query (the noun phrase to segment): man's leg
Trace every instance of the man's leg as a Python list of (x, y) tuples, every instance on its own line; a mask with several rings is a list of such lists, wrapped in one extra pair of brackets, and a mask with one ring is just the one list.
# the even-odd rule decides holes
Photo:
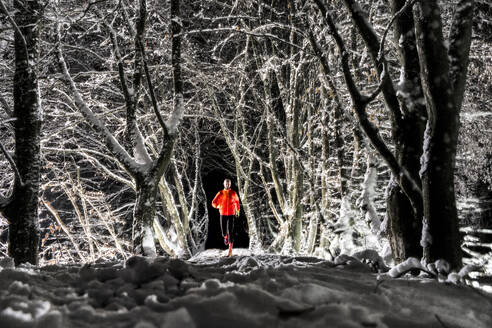
[(229, 223), (229, 230), (228, 228), (229, 234), (229, 240), (232, 245), (234, 238), (233, 240), (234, 230), (234, 216), (230, 216), (228, 221)]
[[(224, 238), (224, 242), (226, 246), (228, 244), (227, 227), (227, 216), (220, 215), (220, 225), (222, 237)], [(226, 234), (224, 234), (224, 231), (223, 226), (226, 225)]]
[(234, 221), (234, 216), (228, 216), (227, 225), (228, 223), (227, 230), (228, 228), (229, 242), (229, 249), (228, 256), (232, 256), (233, 242)]

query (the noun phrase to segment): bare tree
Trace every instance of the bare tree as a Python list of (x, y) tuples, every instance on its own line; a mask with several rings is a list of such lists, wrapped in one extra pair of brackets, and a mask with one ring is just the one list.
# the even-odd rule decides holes
[[(75, 104), (96, 132), (102, 136), (108, 149), (135, 181), (136, 201), (133, 214), (133, 247), (135, 253), (150, 256), (156, 256), (156, 251), (154, 240), (154, 229), (157, 191), (161, 178), (168, 167), (172, 157), (174, 145), (179, 131), (179, 126), (183, 118), (184, 110), (182, 85), (180, 71), (180, 49), (179, 0), (173, 0), (171, 4), (171, 12), (172, 64), (173, 70), (174, 104), (172, 113), (168, 121), (164, 122), (160, 116), (160, 111), (146, 61), (143, 39), (143, 35), (136, 35), (136, 42), (140, 55), (136, 56), (136, 61), (141, 61), (146, 77), (154, 111), (159, 121), (164, 137), (161, 147), (155, 159), (152, 159), (142, 143), (136, 143), (133, 157), (126, 151), (93, 112), (84, 100), (71, 76), (64, 58), (60, 42), (61, 38), (60, 25), (58, 21), (57, 26), (57, 36), (58, 40), (57, 51), (60, 68), (72, 91)], [(138, 24), (145, 24), (146, 14), (146, 0), (140, 0), (140, 14)], [(128, 96), (134, 95), (124, 84), (126, 78), (121, 78), (124, 93)], [(189, 250), (183, 243), (182, 256), (189, 256)], [(143, 34), (145, 28), (139, 27), (136, 31)], [(129, 130), (136, 125), (132, 123)], [(140, 64), (136, 64), (138, 70)]]
[[(341, 54), (344, 75), (359, 122), (372, 144), (383, 157), (391, 169), (397, 186), (390, 188), (388, 203), (388, 212), (390, 220), (392, 245), (396, 260), (401, 261), (404, 257), (420, 255), (418, 242), (422, 215), (424, 219), (421, 243), (424, 248), (424, 257), (428, 260), (443, 258), (449, 261), (454, 268), (460, 266), (459, 243), (453, 180), (457, 133), (457, 108), (461, 106), (470, 40), (471, 23), (469, 11), (472, 7), (472, 2), (462, 1), (458, 6), (456, 24), (459, 34), (450, 40), (449, 55), (458, 68), (450, 72), (442, 34), (442, 27), (437, 3), (423, 5), (414, 1), (392, 1), (394, 15), (380, 41), (358, 3), (352, 0), (344, 0), (345, 5), (366, 44), (380, 79), (379, 88), (369, 96), (362, 95), (356, 85), (349, 67), (345, 44), (323, 2), (315, 0), (335, 40)], [(393, 154), (384, 141), (380, 138), (378, 130), (367, 118), (366, 108), (369, 103), (376, 98), (379, 92), (383, 93), (386, 105), (392, 115), (393, 137), (397, 154)], [(399, 90), (400, 100), (389, 76), (388, 64), (384, 56), (384, 45), (386, 33), (396, 19), (396, 35), (401, 40), (400, 57), (403, 75)], [(458, 107), (446, 101), (446, 106), (455, 110), (451, 115), (444, 114), (444, 109), (440, 110), (439, 129), (433, 127), (436, 123), (436, 106), (430, 97), (433, 84), (440, 84), (439, 95), (450, 94), (439, 99), (451, 99), (458, 103)], [(422, 123), (425, 116), (422, 95), (426, 98), (425, 107), (429, 116), (425, 141), (419, 146), (422, 134)], [(433, 233), (429, 233), (429, 219), (432, 208), (434, 222), (445, 217), (449, 221), (433, 225)], [(404, 14), (413, 6), (418, 36), (413, 36), (413, 20)], [(438, 58), (443, 60), (445, 66), (437, 66), (437, 62), (433, 62), (433, 70), (429, 70), (429, 58)], [(430, 161), (438, 173), (431, 178), (426, 177)], [(407, 200), (413, 209), (413, 218), (401, 214), (408, 209)], [(430, 83), (427, 75), (435, 69), (439, 72)], [(448, 194), (444, 203), (438, 190), (445, 190)], [(427, 43), (423, 43), (423, 35), (435, 35)], [(429, 161), (429, 144), (438, 145), (431, 147), (435, 153)], [(430, 255), (433, 243), (438, 250), (434, 256)], [(401, 198), (397, 192), (400, 187), (407, 199)], [(440, 186), (431, 193), (427, 190), (431, 186)], [(417, 164), (423, 150), (422, 167)], [(424, 19), (422, 12), (435, 14)], [(435, 136), (430, 132), (438, 130), (441, 136)], [(418, 174), (418, 167), (423, 178), (422, 183)], [(418, 63), (416, 59), (416, 49), (418, 49)], [(448, 85), (452, 81), (457, 85)], [(436, 99), (438, 93), (434, 90)], [(413, 133), (417, 132), (417, 139)]]

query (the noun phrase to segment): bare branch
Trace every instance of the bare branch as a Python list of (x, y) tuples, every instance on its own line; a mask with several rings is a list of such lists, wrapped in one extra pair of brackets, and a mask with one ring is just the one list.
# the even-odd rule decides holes
[[(360, 6), (359, 3), (354, 0), (343, 0), (344, 4), (351, 16), (353, 22), (357, 27), (365, 43), (377, 72), (381, 76), (383, 68), (382, 64), (385, 60), (383, 55), (380, 60), (378, 60), (379, 46), (381, 44), (375, 31), (368, 21), (365, 13)], [(395, 90), (393, 83), (391, 79), (385, 79), (383, 85), (382, 91), (385, 100), (385, 104), (389, 111), (393, 122), (392, 127), (393, 136), (399, 135), (402, 124), (402, 119), (403, 120), (399, 102)], [(389, 74), (388, 70), (386, 73)]]
[(4, 0), (0, 0), (0, 10), (7, 18), (13, 27), (15, 32), (21, 40), (23, 45), (26, 57), (28, 57), (28, 52), (27, 43), (23, 34), (13, 18), (10, 15), (3, 1)]
[(163, 130), (165, 136), (167, 136), (169, 133), (160, 113), (153, 85), (148, 66), (144, 47), (142, 43), (143, 42), (139, 42), (139, 49), (141, 52), (143, 65), (148, 87), (149, 89), (150, 96), (155, 114), (158, 120), (159, 124)]
[(141, 170), (141, 165), (134, 160), (130, 156), (114, 137), (108, 129), (94, 114), (89, 108), (83, 99), (76, 86), (69, 72), (64, 58), (60, 41), (61, 37), (60, 32), (60, 25), (58, 20), (56, 24), (57, 52), (59, 65), (63, 75), (68, 82), (75, 98), (75, 103), (84, 116), (91, 124), (94, 129), (104, 137), (104, 140), (107, 147), (132, 175), (135, 174)]
[(386, 162), (394, 175), (394, 176), (399, 177), (403, 175), (406, 176), (416, 190), (421, 194), (421, 189), (412, 177), (409, 172), (400, 166), (396, 158), (379, 134), (378, 128), (370, 121), (367, 115), (366, 108), (369, 102), (373, 100), (384, 86), (387, 78), (386, 67), (382, 70), (380, 86), (371, 96), (362, 95), (356, 86), (349, 68), (348, 55), (343, 41), (332, 19), (321, 0), (314, 0), (320, 10), (333, 38), (334, 38), (341, 54), (341, 60), (343, 73), (359, 123), (372, 144)]
[(19, 182), (21, 186), (24, 185), (23, 181), (17, 166), (15, 162), (5, 148), (2, 142), (0, 142), (0, 148), (2, 152), (6, 158), (10, 165), (14, 171), (15, 175)]
[[(5, 98), (1, 95), (0, 96), (0, 103), (4, 109), (4, 110), (8, 117), (13, 117), (13, 112), (7, 102)], [(5, 124), (5, 121), (4, 122)]]
[(386, 61), (383, 61), (383, 66), (384, 64), (383, 70), (380, 76), (380, 81), (377, 88), (370, 96), (366, 97), (365, 101), (367, 105), (368, 104), (371, 103), (381, 92), (383, 88), (384, 83), (386, 83), (386, 81), (385, 80), (389, 78), (388, 70), (387, 69), (387, 65)]
[[(134, 85), (134, 89), (130, 90), (127, 83), (127, 78), (124, 69), (123, 60), (119, 49), (116, 32), (114, 30), (112, 26), (104, 21), (104, 24), (110, 32), (110, 37), (113, 47), (113, 51), (118, 63), (118, 70), (121, 88), (124, 96), (127, 112), (127, 124), (131, 147), (134, 147), (135, 142), (137, 146), (136, 151), (146, 163), (150, 163), (152, 161), (145, 147), (143, 137), (137, 123), (134, 115), (138, 100), (138, 95), (134, 93), (137, 86)], [(101, 16), (103, 15), (98, 10), (98, 15)], [(139, 77), (137, 81), (141, 81)]]
[(396, 19), (398, 18), (410, 8), (418, 1), (421, 1), (419, 0), (407, 0), (403, 7), (396, 13), (393, 16), (391, 20), (387, 25), (383, 34), (383, 36), (380, 42), (378, 54), (378, 62), (379, 60), (380, 62), (384, 55), (384, 48), (385, 40), (390, 28)]
[(309, 49), (290, 42), (276, 35), (269, 33), (257, 33), (250, 30), (247, 30), (243, 28), (233, 27), (222, 27), (220, 28), (214, 28), (206, 29), (192, 30), (180, 33), (179, 35), (189, 35), (202, 33), (209, 32), (231, 32), (235, 33), (248, 35), (256, 37), (268, 38), (285, 44), (293, 47), (301, 51), (314, 55)]
[(72, 243), (74, 247), (82, 262), (82, 263), (86, 263), (86, 258), (81, 252), (79, 248), (77, 243), (76, 243), (72, 234), (71, 234), (69, 229), (62, 220), (58, 212), (51, 204), (51, 203), (41, 198), (41, 202), (48, 210), (53, 216), (56, 220), (56, 221)]
[(93, 165), (97, 168), (101, 169), (103, 172), (116, 181), (126, 185), (133, 190), (137, 189), (134, 182), (123, 177), (119, 175), (114, 172), (95, 157), (89, 155), (89, 153), (96, 154), (112, 161), (114, 161), (114, 157), (111, 157), (101, 153), (88, 149), (83, 148), (73, 149), (68, 149), (48, 147), (43, 147), (43, 150), (50, 152), (50, 151), (54, 152), (71, 153), (83, 156)]

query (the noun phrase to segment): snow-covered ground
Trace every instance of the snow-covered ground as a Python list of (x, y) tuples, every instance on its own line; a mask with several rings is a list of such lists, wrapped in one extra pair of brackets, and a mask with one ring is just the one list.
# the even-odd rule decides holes
[(389, 275), (373, 273), (366, 264), (352, 260), (343, 265), (336, 265), (332, 262), (306, 257), (290, 257), (267, 254), (253, 256), (246, 250), (237, 249), (233, 257), (225, 258), (225, 251), (208, 250), (187, 261), (165, 258), (148, 259), (140, 257), (132, 257), (124, 263), (109, 263), (80, 266), (48, 266), (41, 268), (26, 266), (14, 268), (9, 258), (0, 259), (0, 328), (17, 327), (133, 327), (137, 328), (168, 327), (359, 327), (459, 327), (492, 328), (492, 295), (465, 285), (443, 284), (430, 279), (408, 278), (391, 279)]

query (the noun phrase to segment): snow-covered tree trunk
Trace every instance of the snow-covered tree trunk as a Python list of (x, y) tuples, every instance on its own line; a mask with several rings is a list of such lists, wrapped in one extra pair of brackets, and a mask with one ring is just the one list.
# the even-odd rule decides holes
[(14, 1), (15, 15), (13, 19), (2, 1), (0, 11), (9, 18), (14, 30), (15, 58), (15, 72), (13, 81), (15, 129), (15, 148), (13, 168), (17, 171), (12, 194), (8, 200), (0, 204), (0, 210), (5, 216), (9, 223), (9, 239), (8, 252), (17, 264), (28, 262), (34, 264), (38, 263), (39, 236), (38, 205), (39, 201), (38, 197), (41, 165), (40, 149), (41, 104), (38, 82), (38, 72), (37, 65), (39, 52), (38, 47), (38, 40), (41, 28), (39, 22), (42, 16), (42, 5), (38, 1), (32, 0)]
[(308, 107), (307, 132), (308, 144), (308, 148), (309, 178), (310, 183), (309, 198), (309, 205), (311, 213), (311, 216), (309, 220), (309, 225), (307, 229), (307, 233), (305, 245), (305, 252), (310, 254), (314, 251), (316, 239), (318, 233), (319, 219), (319, 205), (315, 194), (316, 190), (315, 165), (314, 160), (315, 156), (314, 151), (314, 139), (313, 141), (314, 120), (313, 109), (310, 107)]
[[(291, 211), (289, 219), (290, 238), (292, 238), (292, 246), (295, 253), (300, 251), (302, 235), (302, 225), (303, 207), (302, 200), (304, 193), (304, 174), (302, 166), (300, 162), (302, 159), (298, 156), (297, 152), (300, 148), (301, 128), (302, 123), (301, 118), (301, 103), (300, 99), (303, 85), (302, 75), (304, 64), (301, 57), (300, 62), (292, 60), (290, 65), (289, 98), (288, 116), (290, 117), (288, 129), (288, 142), (290, 142), (292, 147), (289, 147), (289, 163), (288, 167), (290, 171), (288, 175), (290, 187)], [(296, 25), (295, 15), (296, 7), (293, 0), (288, 0), (289, 16), (289, 21), (291, 29), (289, 40), (291, 44), (290, 51), (292, 59), (298, 50), (291, 45), (298, 43), (297, 36), (295, 31)]]
[(276, 76), (273, 72), (269, 72), (269, 79), (263, 83), (268, 84), (266, 93), (272, 109), (271, 111), (267, 109), (266, 124), (267, 122), (267, 133), (268, 153), (269, 169), (274, 187), (276, 198), (282, 214), (285, 214), (287, 200), (285, 199), (285, 195), (283, 185), (280, 179), (280, 173), (278, 169), (277, 162), (279, 154), (277, 148), (279, 147), (275, 144), (274, 137), (274, 127), (273, 122), (275, 122), (274, 117), (276, 113), (284, 112), (284, 109), (282, 101), (280, 97), (280, 92), (277, 84), (277, 80)]
[(414, 14), (416, 25), (418, 51), (420, 62), (422, 80), (428, 115), (427, 127), (425, 132), (421, 171), (424, 203), (424, 218), (421, 244), (424, 248), (424, 259), (429, 263), (441, 258), (448, 261), (453, 268), (461, 267), (462, 253), (460, 246), (461, 237), (459, 233), (454, 184), (454, 174), (459, 125), (459, 116), (466, 78), (471, 37), (473, 0), (462, 0), (458, 3), (449, 43), (449, 52), (444, 38), (439, 3), (434, 0), (417, 3), (414, 8)]
[[(331, 116), (328, 109), (323, 109), (321, 120), (322, 126), (321, 149), (321, 215), (324, 220), (321, 224), (320, 231), (320, 239), (319, 246), (323, 253), (329, 250), (330, 243), (328, 226), (333, 224), (330, 209), (331, 204), (329, 192), (329, 169), (328, 165), (330, 150), (329, 135), (330, 137), (329, 127), (331, 126), (330, 121), (336, 118), (336, 125), (333, 126), (335, 137), (335, 145), (337, 153), (337, 162), (339, 166), (344, 164), (343, 148), (343, 140), (340, 135), (340, 122), (343, 111), (343, 105), (334, 79), (332, 78), (333, 74), (326, 53), (322, 51), (312, 31), (309, 31), (309, 41), (314, 52), (320, 63), (320, 68), (322, 72), (322, 94), (327, 104), (331, 106), (332, 114)], [(337, 169), (340, 194), (344, 194), (346, 189), (346, 171), (339, 167)]]
[(378, 216), (375, 205), (374, 200), (376, 196), (375, 192), (375, 188), (377, 183), (377, 164), (376, 157), (372, 150), (367, 144), (367, 165), (363, 183), (362, 184), (362, 193), (359, 202), (359, 206), (365, 220), (369, 225), (372, 233), (376, 236), (379, 232), (381, 222)]
[(331, 215), (329, 210), (330, 206), (330, 197), (328, 188), (329, 184), (328, 164), (328, 160), (330, 148), (329, 144), (328, 117), (326, 110), (323, 110), (321, 122), (322, 120), (321, 155), (321, 194), (321, 212), (320, 214), (322, 219), (320, 222), (319, 247), (322, 252), (329, 249), (328, 226), (331, 220)]
[(293, 195), (291, 206), (292, 204), (292, 213), (289, 219), (290, 223), (290, 235), (293, 241), (293, 247), (296, 252), (300, 251), (301, 242), (302, 234), (302, 226), (303, 206), (302, 201), (304, 190), (303, 182), (304, 178), (303, 173), (301, 166), (298, 161), (301, 159), (294, 159), (293, 167), (292, 171), (293, 179), (292, 183), (293, 189), (291, 192)]
[(284, 192), (284, 188), (280, 178), (280, 173), (277, 163), (279, 156), (278, 147), (275, 143), (274, 134), (277, 120), (274, 118), (280, 113), (284, 113), (284, 109), (277, 80), (276, 74), (270, 69), (263, 80), (263, 83), (267, 105), (266, 110), (266, 134), (268, 154), (268, 171), (270, 174), (275, 195), (275, 202), (266, 181), (262, 166), (260, 166), (260, 175), (269, 200), (269, 205), (278, 224), (278, 231), (273, 242), (270, 244), (270, 248), (273, 252), (282, 245), (283, 241), (287, 238), (288, 233), (287, 208), (288, 201)]
[(155, 257), (157, 254), (154, 239), (153, 229), (156, 206), (156, 194), (155, 177), (146, 174), (136, 176), (136, 195), (137, 195), (134, 208), (132, 231), (132, 243), (134, 253), (146, 256)]
[[(159, 186), (159, 190), (161, 197), (162, 202), (162, 206), (165, 207), (166, 219), (170, 220), (172, 223), (177, 236), (178, 247), (180, 250), (179, 254), (190, 254), (188, 243), (187, 234), (184, 225), (177, 207), (177, 203), (169, 186), (163, 175), (160, 180)], [(184, 218), (184, 215), (181, 216)]]
[[(413, 177), (418, 177), (420, 166), (420, 158), (422, 151), (423, 134), (425, 127), (426, 113), (419, 71), (420, 70), (414, 30), (415, 28), (414, 21), (409, 9), (407, 9), (408, 13), (397, 17), (394, 24), (394, 39), (399, 51), (400, 71), (400, 81), (397, 87), (397, 92), (403, 113), (401, 126), (394, 132), (395, 144), (395, 154), (399, 163), (407, 169)], [(399, 263), (410, 257), (421, 257), (422, 251), (420, 244), (420, 239), (422, 223), (422, 201), (416, 202), (417, 210), (413, 209), (412, 203), (403, 190), (415, 193), (413, 197), (417, 199), (421, 198), (407, 180), (393, 177), (387, 189), (387, 213), (389, 221), (388, 231), (395, 262)], [(405, 4), (405, 0), (393, 0), (391, 3), (393, 15), (397, 14)]]

